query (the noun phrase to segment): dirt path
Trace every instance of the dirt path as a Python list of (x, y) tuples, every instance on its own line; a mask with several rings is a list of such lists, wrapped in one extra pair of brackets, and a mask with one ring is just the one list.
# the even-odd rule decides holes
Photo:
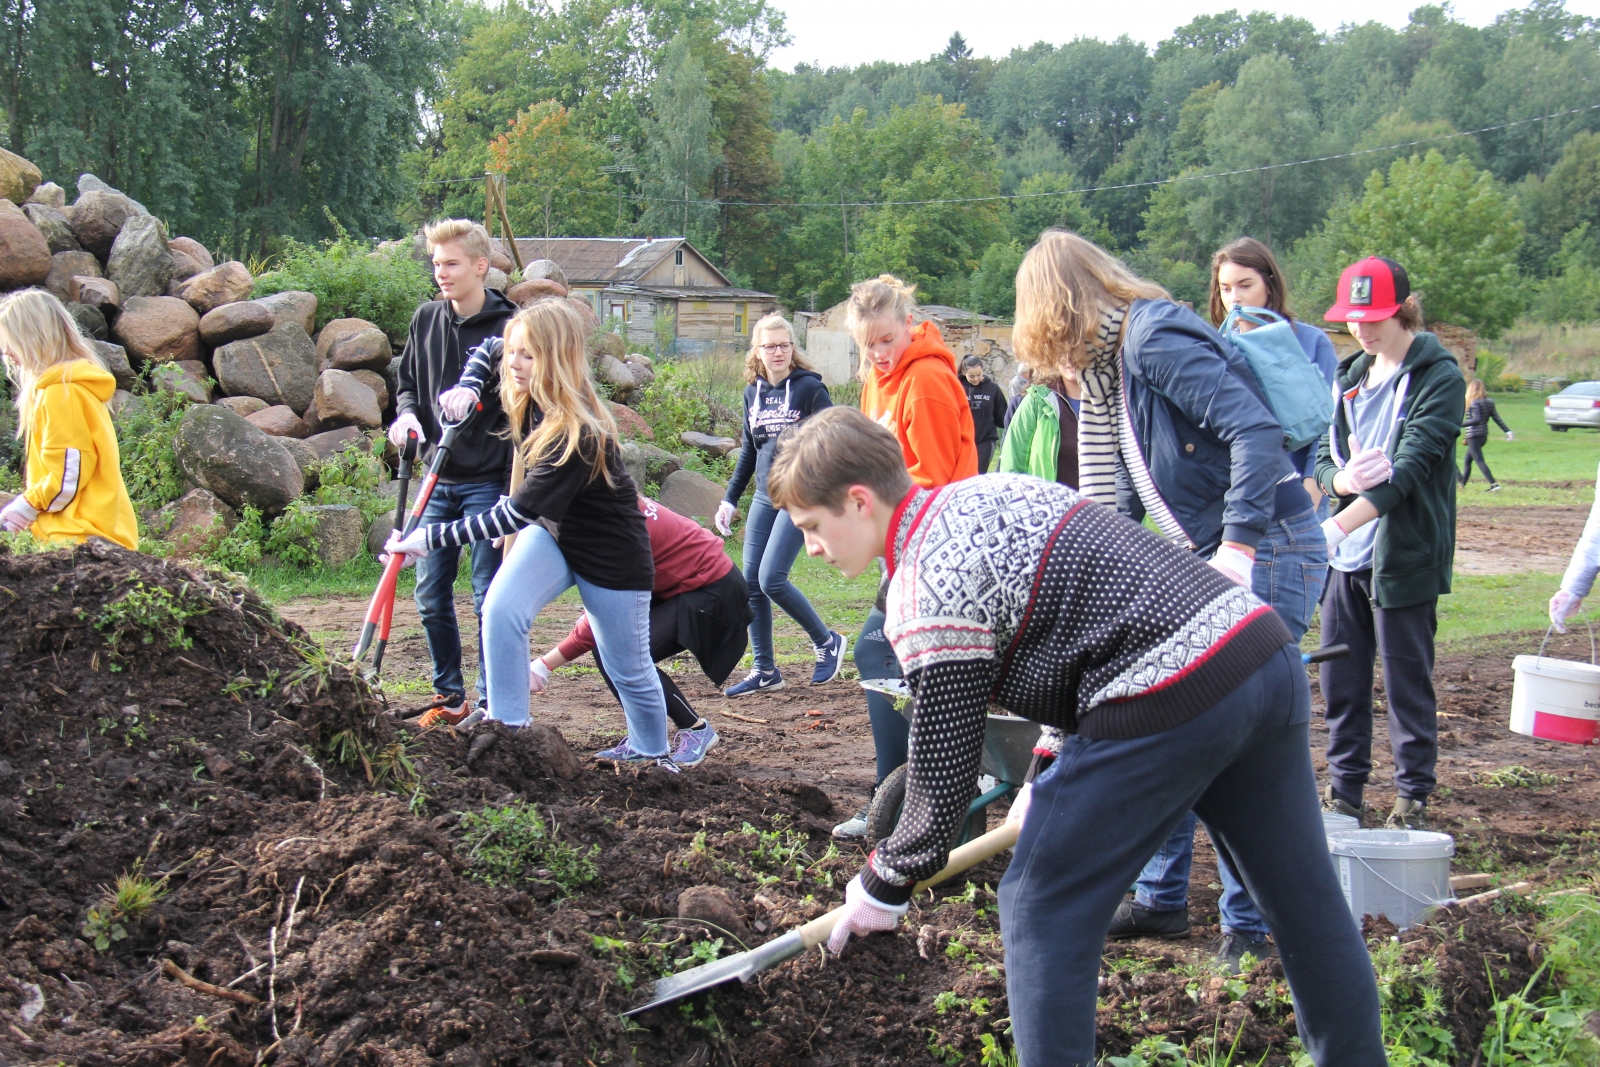
[(1456, 573), (1471, 575), (1513, 574), (1531, 572), (1559, 573), (1564, 570), (1587, 519), (1588, 508), (1549, 506), (1505, 508), (1469, 504), (1458, 509)]

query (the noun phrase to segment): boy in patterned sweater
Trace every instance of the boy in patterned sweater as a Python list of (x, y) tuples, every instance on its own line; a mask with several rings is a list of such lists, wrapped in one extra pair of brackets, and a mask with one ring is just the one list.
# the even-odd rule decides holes
[(1021, 475), (996, 475), (929, 490), (912, 486), (896, 439), (856, 410), (836, 406), (784, 434), (769, 479), (770, 496), (805, 534), (807, 550), (854, 578), (881, 555), (889, 571), (886, 630), (915, 696), (904, 816), (851, 883), (829, 947), (840, 952), (851, 935), (893, 929), (907, 910), (914, 883), (944, 866), (952, 832), (974, 790), (990, 704), (1068, 733), (1060, 758), (1027, 790), (1021, 835), (1000, 892), (1009, 1000), (1020, 1058), (1027, 1065), (1094, 1063), (1097, 974), (1112, 914), (1146, 860), (1192, 807), (1223, 838), (1275, 934), (1295, 999), (1298, 1034), (1317, 1065), (1384, 1065), (1373, 969), (1328, 860), (1309, 752), (1310, 693), (1297, 648), (1275, 612), (1200, 559), (1064, 486)]

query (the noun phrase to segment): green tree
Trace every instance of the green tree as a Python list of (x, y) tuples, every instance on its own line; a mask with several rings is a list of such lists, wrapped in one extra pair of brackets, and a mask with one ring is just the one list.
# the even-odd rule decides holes
[(1547, 323), (1588, 323), (1600, 321), (1600, 251), (1589, 224), (1585, 222), (1566, 234), (1550, 266), (1550, 276), (1535, 285), (1529, 314), (1536, 320)]
[(1568, 233), (1587, 223), (1594, 232), (1600, 232), (1600, 134), (1581, 132), (1564, 145), (1561, 158), (1543, 179), (1530, 175), (1517, 187), (1527, 232), (1522, 258), (1524, 268), (1536, 276), (1549, 273)]
[(1467, 159), (1448, 160), (1441, 152), (1432, 152), (1393, 163), (1387, 176), (1375, 170), (1366, 182), (1363, 197), (1337, 205), (1321, 228), (1296, 246), (1294, 260), (1301, 265), (1300, 290), (1305, 308), (1324, 308), (1334, 303), (1336, 281), (1344, 266), (1373, 254), (1395, 259), (1404, 266), (1429, 318), (1466, 326), (1494, 338), (1514, 321), (1520, 310), (1517, 251), (1524, 235), (1515, 204), (1489, 173), (1475, 169)]
[(638, 225), (648, 234), (682, 234), (701, 247), (712, 247), (716, 233), (716, 209), (704, 202), (714, 169), (721, 161), (721, 147), (714, 136), (712, 106), (704, 68), (691, 52), (688, 38), (679, 35), (669, 44), (649, 94), (651, 114), (645, 125), (647, 160), (643, 187), (648, 200)]
[(971, 300), (966, 306), (977, 312), (1011, 319), (1015, 313), (1016, 294), (1015, 279), (1024, 255), (1024, 248), (1015, 240), (993, 243), (986, 249), (971, 279)]
[(609, 154), (585, 138), (573, 125), (569, 111), (554, 101), (543, 101), (520, 113), (510, 129), (489, 146), (489, 168), (507, 177), (507, 210), (514, 233), (521, 235), (551, 235), (572, 236), (601, 234), (607, 231), (614, 213), (611, 182), (599, 169), (610, 161)]
[(1104, 246), (1111, 246), (1112, 235), (1102, 220), (1087, 207), (1081, 194), (1070, 191), (1080, 184), (1071, 173), (1045, 173), (1031, 176), (1023, 181), (1016, 192), (1026, 199), (1011, 200), (1009, 228), (1012, 235), (1025, 248), (1031, 246), (1045, 229), (1053, 227), (1065, 228)]

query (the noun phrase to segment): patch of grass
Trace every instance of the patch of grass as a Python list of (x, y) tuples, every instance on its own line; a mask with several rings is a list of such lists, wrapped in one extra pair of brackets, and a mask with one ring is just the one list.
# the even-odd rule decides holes
[(125, 939), (127, 935), (126, 924), (137, 920), (158, 903), (166, 893), (166, 879), (153, 880), (142, 874), (142, 861), (136, 864), (132, 872), (118, 876), (114, 888), (107, 891), (100, 904), (89, 908), (82, 929), (83, 935), (90, 940), (98, 951), (106, 951), (115, 942)]
[(1548, 625), (1548, 600), (1559, 585), (1558, 576), (1535, 574), (1496, 575), (1457, 575), (1452, 580), (1452, 594), (1438, 598), (1438, 643), (1442, 644), (1509, 632), (1528, 631), (1544, 632)]
[(460, 823), (464, 853), (471, 878), (489, 885), (507, 887), (528, 881), (542, 881), (555, 884), (564, 896), (599, 878), (594, 859), (600, 850), (597, 844), (586, 850), (558, 840), (554, 823), (548, 824), (533, 804), (516, 799), (503, 807), (487, 806), (480, 811), (462, 813)]
[(1383, 940), (1376, 943), (1371, 953), (1378, 984), (1383, 1036), (1391, 1067), (1451, 1067), (1454, 1061), (1454, 1038), (1447, 1026), (1445, 1000), (1438, 983), (1435, 961), (1428, 959), (1417, 965), (1402, 961), (1402, 946), (1396, 941)]
[(1477, 784), (1493, 788), (1508, 788), (1517, 787), (1532, 788), (1557, 784), (1562, 780), (1559, 776), (1534, 770), (1518, 765), (1512, 765), (1476, 775)]

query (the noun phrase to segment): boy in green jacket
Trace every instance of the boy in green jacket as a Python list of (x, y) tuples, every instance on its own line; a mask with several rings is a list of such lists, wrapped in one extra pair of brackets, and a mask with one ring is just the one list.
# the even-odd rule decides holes
[(1434, 787), (1437, 752), (1436, 701), (1432, 683), (1437, 597), (1450, 592), (1454, 547), (1456, 480), (1454, 453), (1466, 385), (1456, 360), (1431, 333), (1421, 332), (1422, 314), (1404, 269), (1395, 261), (1372, 256), (1344, 270), (1339, 283), (1339, 301), (1323, 318), (1347, 323), (1364, 350), (1340, 364), (1336, 385), (1339, 395), (1333, 426), (1319, 447), (1315, 478), (1337, 504), (1337, 512), (1324, 524), (1332, 565), (1322, 601), (1322, 645), (1348, 644), (1350, 656), (1321, 664), (1321, 684), (1327, 707), (1329, 775), (1323, 807), (1367, 821), (1362, 792), (1371, 772), (1372, 688), (1375, 655), (1382, 654), (1397, 799), (1385, 825), (1395, 829), (1426, 829), (1426, 802)]

